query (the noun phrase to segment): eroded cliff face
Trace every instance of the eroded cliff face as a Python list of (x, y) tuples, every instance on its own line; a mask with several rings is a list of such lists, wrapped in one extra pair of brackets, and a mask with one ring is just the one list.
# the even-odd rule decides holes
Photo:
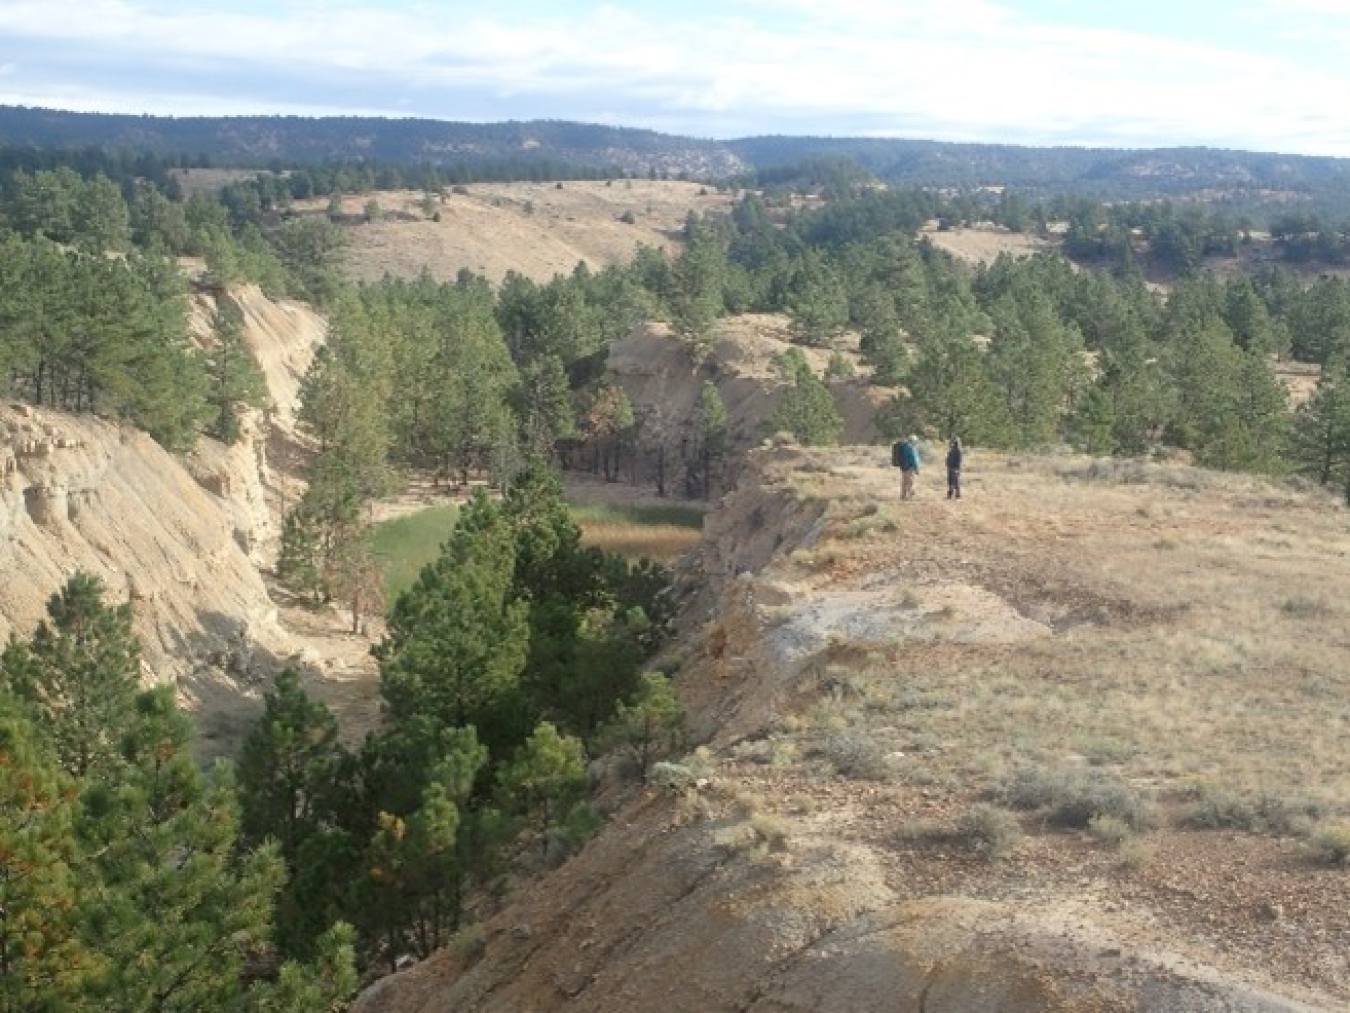
[(76, 416), (22, 405), (0, 405), (0, 637), (28, 635), (45, 613), (48, 600), (77, 569), (97, 575), (107, 587), (109, 601), (131, 601), (142, 646), (144, 682), (177, 686), (181, 703), (196, 716), (204, 756), (229, 748), (257, 714), (264, 680), (294, 651), (259, 572), (275, 560), (281, 504), (290, 480), (270, 459), (276, 447), (288, 448), (299, 381), (324, 333), (323, 319), (302, 305), (269, 301), (253, 286), (227, 294), (194, 296), (193, 327), (198, 340), (209, 341), (209, 319), (218, 299), (230, 298), (243, 310), (246, 342), (262, 367), (270, 388), (268, 409), (243, 421), (243, 439), (229, 447), (204, 438), (191, 453), (175, 457), (141, 432), (87, 415)]
[[(718, 320), (707, 357), (695, 364), (685, 343), (674, 336), (668, 324), (647, 322), (611, 347), (607, 363), (609, 374), (626, 392), (643, 423), (645, 436), (666, 439), (673, 445), (690, 433), (704, 382), (713, 381), (727, 409), (730, 444), (738, 450), (758, 445), (767, 435), (767, 422), (782, 398), (786, 386), (773, 360), (791, 348), (803, 354), (817, 375), (823, 375), (834, 349), (807, 348), (792, 342), (789, 318), (779, 314), (747, 314)], [(874, 423), (876, 410), (892, 392), (857, 379), (830, 381), (829, 385), (844, 424), (840, 442), (847, 444), (867, 444), (879, 439)], [(855, 348), (840, 348), (839, 353), (865, 375), (867, 370)]]
[[(0, 497), (0, 636), (26, 635), (45, 614), (46, 601), (78, 569), (102, 578), (111, 601), (131, 601), (141, 642), (145, 682), (176, 685), (186, 706), (200, 714), (219, 715), (227, 725), (239, 699), (253, 694), (252, 678), (284, 644), (274, 609), (250, 553), (257, 537), (256, 525), (240, 521), (225, 494), (254, 480), (251, 467), (221, 467), (216, 493), (200, 485), (176, 459), (143, 433), (92, 418), (12, 406), (0, 408), (0, 468), (4, 473)], [(202, 729), (209, 738), (217, 728)]]
[[(1043, 1013), (1047, 1011), (1299, 1011), (1341, 1008), (1335, 987), (1323, 994), (1283, 979), (1278, 956), (1253, 975), (1217, 947), (1196, 946), (1212, 911), (1196, 911), (1193, 925), (1130, 900), (1130, 877), (1061, 833), (1027, 846), (1026, 864), (984, 862), (941, 833), (925, 843), (905, 837), (904, 826), (952, 813), (952, 792), (936, 774), (902, 785), (883, 777), (843, 776), (822, 759), (844, 742), (848, 711), (878, 708), (848, 675), (864, 647), (878, 652), (921, 644), (963, 651), (968, 643), (1000, 654), (1044, 644), (1057, 633), (1049, 613), (1006, 598), (991, 579), (975, 581), (951, 547), (913, 551), (923, 565), (937, 557), (931, 578), (898, 577), (909, 523), (948, 524), (942, 504), (881, 506), (896, 492), (884, 451), (853, 448), (813, 454), (784, 448), (753, 453), (737, 488), (708, 520), (703, 548), (686, 567), (688, 590), (677, 681), (699, 749), (643, 788), (605, 781), (600, 798), (611, 810), (606, 827), (580, 854), (520, 892), (509, 906), (430, 959), (376, 983), (355, 1002), (351, 1013), (628, 1013), (637, 1009), (677, 1013)], [(893, 718), (880, 714), (867, 733), (883, 740), (912, 708), (937, 705), (916, 687)], [(915, 772), (934, 764), (898, 753), (885, 759)], [(842, 546), (865, 545), (877, 535), (873, 557)]]

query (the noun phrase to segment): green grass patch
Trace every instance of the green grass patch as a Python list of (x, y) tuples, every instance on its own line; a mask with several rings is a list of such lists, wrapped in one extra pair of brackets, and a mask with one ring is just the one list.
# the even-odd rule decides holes
[(445, 505), (426, 509), (374, 525), (373, 545), (376, 556), (386, 568), (385, 589), (386, 599), (391, 605), (399, 594), (411, 587), (423, 567), (435, 560), (439, 555), (442, 544), (447, 540), (458, 518), (459, 506)]

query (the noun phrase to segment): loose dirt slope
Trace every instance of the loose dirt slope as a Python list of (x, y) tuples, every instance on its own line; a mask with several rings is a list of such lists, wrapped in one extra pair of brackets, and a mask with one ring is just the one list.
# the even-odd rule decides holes
[[(1183, 469), (1063, 460), (973, 459), (963, 501), (945, 502), (926, 473), (918, 500), (901, 504), (882, 451), (759, 452), (705, 532), (677, 679), (703, 747), (657, 785), (633, 794), (585, 851), (453, 948), (376, 986), (354, 1006), (356, 1013), (430, 1013), (434, 1011), (786, 1011), (1331, 1010), (1350, 1007), (1350, 874), (1317, 861), (1303, 844), (1307, 820), (1343, 817), (1350, 802), (1344, 587), (1350, 578), (1347, 513), (1322, 495)], [(1074, 829), (1048, 809), (1003, 811), (1026, 835), (1001, 862), (982, 855), (970, 815), (981, 802), (1009, 806), (1034, 781), (1109, 786), (1099, 810), (1154, 818)]]
[(234, 470), (223, 452), (216, 468), (208, 468), (210, 491), (147, 435), (94, 419), (28, 409), (0, 408), (0, 471), (5, 475), (0, 490), (0, 637), (13, 632), (26, 636), (45, 613), (46, 600), (78, 569), (101, 577), (112, 601), (131, 601), (144, 651), (147, 681), (175, 683), (186, 705), (205, 717), (203, 735), (210, 739), (232, 727), (252, 689), (252, 677), (263, 660), (285, 650), (276, 614), (250, 553), (255, 538), (245, 509), (232, 510), (227, 493), (248, 486), (247, 470)]
[(224, 293), (195, 295), (191, 320), (195, 341), (211, 342), (211, 317), (220, 299), (232, 300), (244, 314), (244, 337), (267, 377), (270, 400), (263, 417), (245, 420), (243, 440), (230, 447), (203, 438), (189, 455), (172, 455), (142, 433), (95, 418), (16, 406), (0, 406), (0, 637), (30, 634), (48, 600), (76, 569), (101, 577), (113, 602), (131, 601), (144, 656), (144, 682), (175, 684), (182, 704), (195, 714), (203, 756), (232, 751), (260, 709), (261, 693), (277, 666), (295, 661), (307, 675), (310, 691), (337, 709), (356, 733), (373, 718), (372, 663), (365, 640), (343, 636), (340, 616), (275, 605), (260, 571), (273, 565), (282, 504), (293, 501), (299, 487), (286, 472), (305, 453), (293, 427), (298, 384), (326, 330), (322, 318), (300, 303), (271, 301), (250, 285)]

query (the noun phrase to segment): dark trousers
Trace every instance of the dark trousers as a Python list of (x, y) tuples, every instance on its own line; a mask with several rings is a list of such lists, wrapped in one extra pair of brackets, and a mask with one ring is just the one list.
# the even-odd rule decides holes
[(958, 468), (953, 468), (949, 467), (947, 470), (948, 498), (961, 498), (961, 493), (960, 482), (961, 470)]

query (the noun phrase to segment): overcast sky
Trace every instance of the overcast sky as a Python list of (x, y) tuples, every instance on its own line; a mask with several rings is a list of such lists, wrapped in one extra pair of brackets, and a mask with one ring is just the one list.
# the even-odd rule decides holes
[(577, 0), (0, 0), (0, 103), (90, 111), (184, 115), (264, 114), (409, 116), (471, 121), (552, 118), (635, 126), (716, 139), (767, 133), (890, 136), (1035, 144), (1150, 147), (1187, 144), (1350, 156), (1350, 0), (666, 0), (660, 3), (595, 3)]

